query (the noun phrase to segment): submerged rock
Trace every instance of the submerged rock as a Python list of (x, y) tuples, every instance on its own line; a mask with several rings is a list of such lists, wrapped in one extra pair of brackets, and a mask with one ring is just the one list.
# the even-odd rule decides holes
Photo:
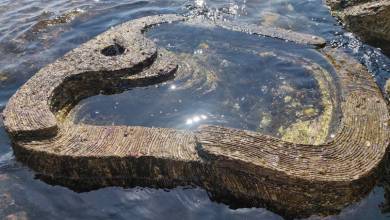
[(4, 174), (0, 174), (0, 182), (3, 181), (8, 180), (9, 179), (8, 175)]
[(2, 82), (8, 80), (8, 76), (4, 73), (0, 72), (0, 82)]
[(64, 14), (58, 16), (50, 19), (47, 19), (41, 20), (32, 27), (32, 32), (39, 32), (46, 29), (51, 26), (68, 23), (72, 21), (77, 17), (84, 12), (84, 11), (80, 9), (76, 9), (64, 13)]
[(14, 213), (6, 216), (6, 220), (26, 220), (28, 219), (27, 214), (26, 212), (22, 211), (20, 212)]
[(341, 0), (327, 0), (327, 3), (330, 7), (333, 15), (339, 18), (343, 23), (347, 29), (355, 33), (363, 40), (376, 47), (380, 47), (386, 54), (390, 55), (390, 1), (386, 0), (353, 0), (349, 1)]
[(262, 16), (262, 23), (260, 23), (264, 26), (269, 26), (267, 27), (274, 26), (275, 23), (279, 20), (280, 16), (279, 14), (273, 12), (269, 12), (265, 11), (267, 12), (262, 13), (261, 18)]

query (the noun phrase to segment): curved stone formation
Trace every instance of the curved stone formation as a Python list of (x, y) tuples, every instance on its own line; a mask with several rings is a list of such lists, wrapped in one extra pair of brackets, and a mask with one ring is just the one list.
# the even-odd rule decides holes
[[(205, 126), (195, 132), (163, 128), (152, 128), (136, 126), (99, 126), (75, 124), (65, 118), (67, 114), (81, 99), (101, 93), (118, 93), (133, 87), (151, 85), (173, 78), (177, 67), (174, 55), (157, 46), (141, 34), (148, 28), (157, 24), (184, 21), (184, 17), (173, 15), (163, 15), (143, 18), (128, 22), (111, 29), (68, 53), (58, 60), (42, 69), (17, 91), (4, 110), (4, 124), (13, 141), (13, 146), (16, 158), (38, 172), (44, 179), (79, 190), (87, 190), (107, 186), (125, 186), (140, 185), (164, 187), (173, 187), (179, 185), (197, 185), (209, 190), (215, 199), (228, 202), (237, 201), (240, 205), (265, 206), (288, 216), (306, 216), (314, 213), (327, 214), (336, 212), (351, 202), (356, 201), (370, 190), (376, 182), (376, 174), (387, 150), (389, 131), (387, 125), (389, 118), (386, 103), (371, 76), (363, 66), (337, 49), (327, 48), (319, 49), (334, 67), (340, 89), (338, 93), (342, 117), (337, 134), (328, 142), (318, 145), (295, 144), (254, 132), (214, 126)], [(249, 32), (291, 40), (300, 44), (323, 45), (321, 38), (275, 29), (263, 32), (257, 27)]]
[(215, 25), (225, 28), (230, 30), (237, 31), (264, 36), (280, 39), (297, 43), (302, 44), (311, 45), (320, 48), (324, 47), (326, 45), (326, 41), (320, 37), (308, 34), (300, 33), (289, 30), (278, 28), (261, 26), (252, 24), (240, 25), (229, 22), (228, 21), (216, 20)]

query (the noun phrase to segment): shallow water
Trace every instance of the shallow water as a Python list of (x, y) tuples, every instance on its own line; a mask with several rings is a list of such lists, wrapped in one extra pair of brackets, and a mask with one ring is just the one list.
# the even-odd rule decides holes
[(310, 48), (287, 43), (283, 41), (269, 38), (260, 37), (213, 27), (200, 27), (199, 25), (169, 24), (154, 28), (147, 33), (148, 37), (152, 39), (160, 46), (168, 49), (179, 57), (179, 68), (175, 79), (158, 85), (153, 85), (142, 88), (135, 88), (123, 93), (115, 95), (99, 95), (84, 100), (74, 109), (75, 121), (79, 123), (98, 124), (119, 124), (161, 127), (171, 127), (179, 129), (195, 129), (202, 124), (211, 124), (253, 130), (260, 130), (277, 136), (279, 128), (287, 126), (303, 117), (297, 117), (309, 109), (313, 112), (304, 118), (308, 120), (321, 114), (322, 107), (319, 101), (321, 95), (315, 80), (308, 71), (300, 65), (288, 60), (283, 60), (283, 54), (294, 54), (299, 53), (304, 57), (318, 57), (311, 62), (326, 63), (319, 55)]
[[(112, 97), (101, 95), (84, 100), (77, 108), (76, 119), (79, 123), (124, 124), (134, 124), (191, 129), (202, 123), (211, 123), (262, 131), (278, 136), (278, 127), (298, 120), (296, 113), (309, 106), (320, 110), (318, 87), (311, 75), (298, 66), (272, 58), (258, 56), (259, 52), (272, 48), (286, 49), (294, 54), (296, 47), (275, 40), (225, 32), (221, 30), (204, 32), (204, 28), (171, 26), (163, 29), (156, 28), (148, 33), (160, 45), (166, 47), (170, 45), (170, 50), (176, 53), (193, 55), (191, 61), (212, 73), (219, 79), (216, 85), (202, 81), (188, 84), (188, 78), (171, 81), (157, 87), (137, 88)], [(390, 75), (390, 60), (383, 56), (379, 50), (363, 44), (350, 33), (346, 33), (330, 15), (321, 0), (300, 1), (292, 0), (263, 1), (259, 0), (213, 1), (196, 0), (192, 1), (114, 1), (94, 0), (64, 1), (0, 0), (0, 110), (4, 107), (11, 95), (40, 68), (77, 46), (114, 25), (135, 18), (162, 13), (203, 14), (209, 17), (222, 17), (237, 22), (258, 24), (281, 27), (322, 36), (332, 45), (342, 47), (366, 65), (373, 74), (381, 87)], [(277, 214), (262, 208), (231, 209), (225, 205), (211, 201), (206, 192), (201, 189), (178, 188), (171, 190), (140, 188), (125, 189), (112, 187), (85, 193), (77, 193), (60, 186), (52, 186), (34, 178), (34, 173), (13, 158), (10, 142), (1, 124), (0, 131), (0, 219), (10, 216), (26, 217), (30, 219), (193, 219), (283, 219)], [(388, 185), (385, 180), (366, 198), (344, 210), (338, 215), (327, 219), (387, 219), (385, 193)], [(284, 100), (288, 93), (278, 93), (286, 82), (294, 89), (291, 96), (298, 91), (302, 91), (302, 97), (294, 97), (302, 104), (289, 109)], [(264, 114), (281, 117), (261, 127)], [(308, 48), (301, 56), (312, 57)], [(221, 63), (232, 64), (220, 68)], [(183, 41), (172, 41), (174, 36)], [(191, 89), (181, 90), (186, 84)], [(314, 57), (316, 62), (325, 63)], [(228, 42), (228, 47), (220, 42)], [(242, 83), (229, 83), (233, 81)]]

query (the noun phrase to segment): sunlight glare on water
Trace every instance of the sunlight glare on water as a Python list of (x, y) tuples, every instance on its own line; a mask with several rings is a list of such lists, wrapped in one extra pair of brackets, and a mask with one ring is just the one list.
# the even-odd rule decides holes
[[(283, 41), (253, 36), (243, 33), (228, 31), (221, 28), (202, 27), (198, 25), (193, 25), (171, 24), (173, 25), (161, 25), (151, 30), (146, 34), (160, 46), (166, 48), (179, 57), (179, 67), (175, 79), (161, 84), (142, 88), (135, 88), (121, 94), (106, 96), (102, 95), (96, 96), (83, 100), (74, 110), (76, 121), (81, 123), (96, 124), (137, 125), (153, 127), (170, 127), (180, 129), (194, 129), (203, 124), (211, 124), (264, 132), (276, 136), (280, 136), (280, 130), (299, 120), (303, 120), (302, 115), (307, 109), (314, 109), (313, 114), (307, 115), (306, 120), (317, 117), (322, 111), (318, 87), (310, 72), (298, 65), (282, 59), (283, 53), (294, 53), (299, 52), (304, 57), (313, 57), (317, 55), (310, 50), (296, 45), (288, 45)], [(313, 58), (313, 62), (326, 62), (320, 59)], [(191, 37), (198, 36), (196, 40)]]

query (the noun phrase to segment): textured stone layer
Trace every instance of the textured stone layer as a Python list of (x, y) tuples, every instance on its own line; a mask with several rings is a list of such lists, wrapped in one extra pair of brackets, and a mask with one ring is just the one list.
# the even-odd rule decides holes
[[(255, 132), (214, 126), (205, 126), (195, 132), (163, 128), (153, 128), (134, 126), (99, 126), (76, 124), (67, 119), (67, 113), (81, 100), (92, 95), (118, 93), (133, 87), (152, 85), (173, 78), (177, 68), (176, 55), (158, 47), (141, 33), (155, 24), (184, 21), (188, 19), (175, 15), (144, 17), (113, 28), (68, 53), (62, 58), (43, 68), (15, 93), (4, 111), (4, 124), (13, 141), (16, 158), (29, 166), (41, 175), (42, 179), (70, 187), (76, 190), (88, 190), (106, 186), (127, 186), (140, 185), (164, 187), (173, 187), (179, 185), (196, 185), (207, 189), (215, 200), (251, 206), (266, 206), (288, 216), (305, 216), (315, 213), (324, 214), (333, 213), (363, 196), (375, 185), (377, 172), (385, 155), (389, 142), (388, 113), (386, 104), (377, 86), (364, 66), (337, 49), (326, 48), (317, 50), (333, 65), (337, 76), (335, 81), (337, 85), (340, 101), (332, 103), (342, 112), (339, 130), (331, 140), (319, 145), (307, 145), (287, 142)], [(233, 24), (216, 21), (216, 25), (234, 30), (274, 37), (299, 43), (323, 47), (325, 43), (321, 38), (279, 29), (265, 29), (250, 26), (240, 30)]]

